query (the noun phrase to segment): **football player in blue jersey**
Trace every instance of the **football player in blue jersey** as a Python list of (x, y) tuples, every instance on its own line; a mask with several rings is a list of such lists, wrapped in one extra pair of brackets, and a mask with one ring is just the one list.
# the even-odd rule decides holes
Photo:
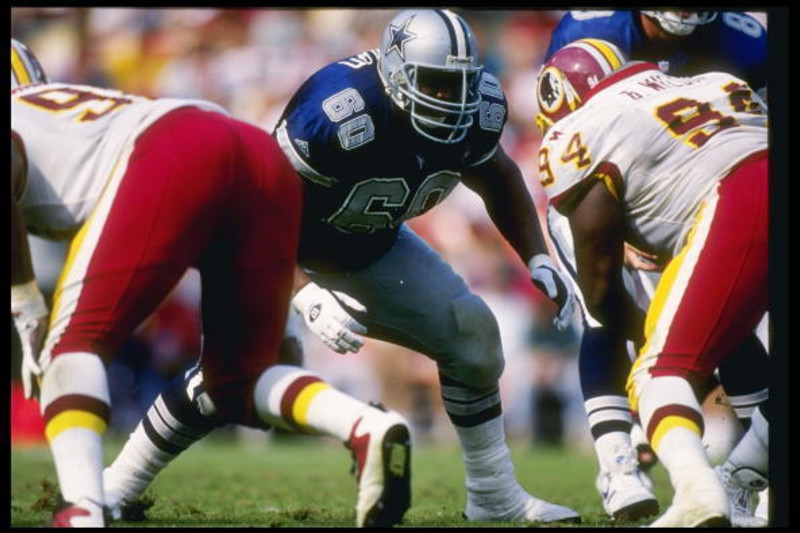
[(685, 11), (570, 11), (565, 14), (552, 34), (545, 61), (556, 51), (572, 41), (583, 38), (595, 38), (609, 41), (616, 45), (631, 59), (649, 61), (659, 65), (662, 71), (674, 76), (686, 76), (714, 70), (727, 71), (748, 82), (764, 99), (767, 80), (767, 32), (760, 22), (747, 13), (741, 12)]
[[(437, 363), (443, 403), (463, 448), (467, 493), (465, 516), (469, 521), (507, 521), (534, 524), (580, 521), (576, 511), (530, 496), (517, 481), (505, 437), (498, 381), (505, 365), (497, 322), (486, 303), (469, 289), (464, 280), (428, 245), (404, 223), (438, 205), (461, 181), (481, 196), (494, 223), (530, 269), (532, 282), (559, 305), (558, 324), (565, 324), (571, 317), (572, 293), (548, 255), (534, 206), (520, 171), (498, 143), (507, 117), (507, 102), (498, 80), (481, 66), (473, 33), (463, 18), (445, 9), (410, 9), (397, 14), (383, 30), (380, 47), (333, 63), (312, 74), (289, 101), (274, 134), (306, 185), (299, 260), (302, 269), (293, 303), (313, 331), (338, 352), (357, 351), (365, 335), (424, 353)], [(123, 451), (105, 476), (107, 501), (124, 501), (144, 489), (141, 483), (127, 481), (116, 464), (143, 460)], [(164, 466), (153, 460), (144, 468), (152, 473)], [(180, 441), (183, 449), (197, 438)]]
[[(725, 70), (745, 80), (766, 99), (766, 29), (755, 19), (744, 12), (656, 11), (570, 11), (565, 14), (553, 32), (545, 59), (545, 63), (562, 47), (575, 40), (585, 38), (600, 39), (614, 43), (629, 59), (650, 61), (671, 75), (686, 76), (712, 70)], [(625, 396), (624, 383), (631, 362), (625, 347), (611, 346), (606, 330), (586, 312), (581, 293), (576, 294), (584, 313), (584, 328), (579, 357), (580, 378), (589, 424), (600, 466), (597, 484), (607, 513), (617, 521), (636, 519), (658, 512), (658, 505), (646, 476), (642, 475), (631, 440), (632, 419)], [(769, 358), (760, 340), (753, 334), (727, 358), (719, 370), (729, 402), (743, 423), (747, 425), (755, 407), (767, 398)], [(661, 267), (627, 247), (626, 256), (633, 265), (644, 270), (626, 269), (625, 277), (629, 291), (648, 301)], [(548, 209), (548, 229), (564, 272), (575, 273), (570, 229), (553, 209)], [(708, 430), (706, 437), (706, 447), (721, 448), (723, 458), (732, 447), (743, 429), (731, 425), (731, 418), (722, 414), (727, 423), (719, 425), (722, 431)], [(736, 487), (728, 486), (735, 503), (733, 523), (752, 523), (746, 517), (753, 514), (753, 500)], [(651, 463), (642, 462), (641, 468), (651, 467), (656, 457), (642, 439), (639, 458), (651, 457)], [(703, 404), (706, 412), (720, 407), (712, 405), (716, 394)], [(634, 435), (641, 434), (640, 427), (633, 425)]]

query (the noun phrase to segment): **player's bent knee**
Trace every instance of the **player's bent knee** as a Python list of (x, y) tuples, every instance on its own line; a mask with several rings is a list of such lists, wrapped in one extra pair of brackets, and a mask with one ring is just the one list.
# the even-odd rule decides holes
[(486, 388), (496, 384), (504, 368), (504, 360), (497, 321), (487, 304), (475, 294), (469, 294), (452, 301), (452, 311), (455, 318), (456, 328), (450, 350), (445, 372), (460, 382), (475, 388)]

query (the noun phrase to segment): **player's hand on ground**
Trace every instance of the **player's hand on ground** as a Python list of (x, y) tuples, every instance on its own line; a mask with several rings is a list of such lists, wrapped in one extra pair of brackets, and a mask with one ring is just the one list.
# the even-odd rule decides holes
[(44, 363), (38, 359), (47, 333), (49, 310), (35, 280), (24, 284), (12, 286), (11, 291), (11, 312), (20, 340), (22, 352), (22, 379), (25, 398), (30, 399), (38, 396), (38, 382), (44, 370)]
[(571, 283), (564, 278), (547, 254), (538, 254), (529, 261), (530, 274), (533, 284), (558, 305), (558, 311), (554, 320), (554, 324), (559, 331), (566, 329), (571, 322), (574, 300), (574, 293)]
[(309, 283), (298, 291), (292, 301), (293, 308), (301, 314), (309, 329), (330, 348), (338, 353), (358, 352), (364, 342), (362, 335), (367, 334), (367, 328), (352, 317), (344, 306), (362, 312), (366, 311), (365, 307), (358, 301), (343, 293), (324, 289), (313, 283)]

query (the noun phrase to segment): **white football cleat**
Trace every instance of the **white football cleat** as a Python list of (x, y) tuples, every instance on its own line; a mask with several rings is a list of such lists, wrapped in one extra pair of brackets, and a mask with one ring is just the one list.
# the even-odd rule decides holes
[(635, 521), (657, 514), (659, 510), (658, 501), (642, 479), (645, 475), (641, 473), (635, 463), (633, 457), (630, 465), (626, 465), (625, 469), (614, 473), (601, 471), (596, 480), (596, 486), (603, 499), (603, 505), (607, 514), (615, 523), (622, 523)]
[(723, 464), (714, 468), (715, 472), (725, 488), (731, 509), (731, 525), (735, 527), (760, 528), (768, 526), (768, 521), (763, 518), (756, 515), (756, 508), (758, 497), (757, 489), (755, 490), (743, 487), (733, 478), (731, 470)]
[(52, 527), (105, 527), (105, 519), (102, 505), (85, 497), (76, 503), (62, 502), (60, 509), (53, 513)]
[(104, 493), (106, 513), (110, 520), (115, 521), (121, 520), (122, 516), (122, 508), (126, 503), (121, 486), (117, 484), (110, 467), (106, 467), (103, 471), (103, 479)]
[(711, 467), (695, 470), (692, 476), (686, 476), (676, 488), (672, 504), (663, 515), (653, 522), (649, 527), (730, 527), (730, 510), (726, 491)]
[(350, 449), (354, 461), (353, 465), (358, 485), (358, 495), (356, 509), (356, 527), (388, 527), (400, 523), (410, 504), (410, 462), (411, 450), (409, 424), (397, 413), (384, 411), (381, 406), (373, 404), (355, 423), (346, 446)]
[(536, 498), (530, 495), (517, 484), (513, 489), (511, 496), (501, 496), (497, 493), (490, 499), (484, 495), (478, 496), (468, 491), (466, 510), (464, 514), (465, 518), (470, 521), (495, 522), (524, 522), (531, 525), (538, 524), (563, 523), (580, 523), (581, 519), (580, 515), (571, 509)]

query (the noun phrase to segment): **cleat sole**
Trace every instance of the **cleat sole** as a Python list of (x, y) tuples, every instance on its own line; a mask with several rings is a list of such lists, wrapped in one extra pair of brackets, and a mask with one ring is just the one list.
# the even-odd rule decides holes
[(401, 523), (405, 513), (410, 506), (411, 497), (410, 488), (410, 461), (411, 457), (410, 436), (408, 428), (402, 425), (397, 425), (390, 428), (386, 433), (382, 442), (384, 485), (383, 491), (378, 501), (366, 514), (363, 527), (389, 527)]
[(657, 500), (653, 499), (648, 499), (632, 504), (621, 509), (614, 513), (613, 517), (612, 517), (615, 523), (622, 523), (633, 522), (658, 514), (659, 510), (659, 505)]

